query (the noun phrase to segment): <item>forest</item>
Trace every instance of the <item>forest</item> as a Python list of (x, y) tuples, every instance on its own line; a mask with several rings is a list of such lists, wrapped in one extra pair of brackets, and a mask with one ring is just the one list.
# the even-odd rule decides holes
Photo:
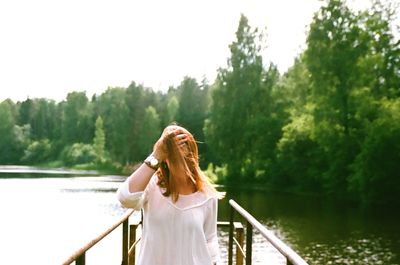
[(318, 194), (367, 203), (400, 204), (400, 99), (400, 37), (399, 25), (395, 25), (396, 7), (376, 1), (369, 10), (353, 11), (343, 1), (333, 0), (326, 2), (314, 16), (307, 33), (306, 47), (296, 59), (293, 66), (281, 74), (276, 65), (260, 55), (268, 42), (265, 32), (251, 26), (245, 15), (241, 16), (234, 41), (229, 45), (230, 53), (226, 67), (219, 68), (216, 80), (199, 80), (186, 76), (178, 87), (170, 86), (167, 92), (159, 92), (132, 81), (128, 87), (109, 87), (104, 93), (88, 98), (85, 92), (70, 92), (62, 102), (44, 98), (28, 98), (20, 103), (7, 99), (0, 103), (0, 164), (36, 165), (93, 168), (127, 174), (152, 151), (152, 146), (166, 125), (176, 122), (191, 131), (199, 142), (202, 169), (216, 182), (231, 185), (254, 185), (287, 192)]

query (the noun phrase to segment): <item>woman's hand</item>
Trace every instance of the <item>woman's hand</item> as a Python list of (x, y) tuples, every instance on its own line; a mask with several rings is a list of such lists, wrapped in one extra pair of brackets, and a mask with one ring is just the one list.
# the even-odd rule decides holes
[(166, 130), (162, 133), (161, 137), (158, 139), (153, 148), (153, 156), (159, 160), (161, 162), (166, 160), (167, 158), (167, 140), (174, 137), (179, 146), (181, 146), (185, 144), (187, 140), (187, 136), (185, 132), (179, 128), (173, 128), (175, 129)]
[(168, 136), (163, 133), (161, 136), (154, 145), (153, 150), (153, 156), (160, 162), (166, 161), (165, 160), (167, 156), (166, 143), (166, 141)]

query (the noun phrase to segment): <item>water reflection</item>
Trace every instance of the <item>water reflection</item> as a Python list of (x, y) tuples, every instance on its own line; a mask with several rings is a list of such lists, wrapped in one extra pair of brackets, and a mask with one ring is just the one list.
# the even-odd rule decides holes
[[(125, 177), (102, 176), (100, 177), (48, 178), (0, 178), (0, 210), (2, 214), (0, 226), (0, 248), (7, 250), (0, 255), (0, 264), (59, 264), (61, 260), (70, 254), (92, 237), (102, 231), (124, 212), (115, 198), (115, 191)], [(362, 209), (342, 202), (311, 197), (256, 191), (230, 189), (219, 205), (219, 220), (227, 221), (229, 216), (228, 200), (232, 198), (270, 229), (281, 239), (286, 242), (311, 264), (386, 264), (391, 265), (400, 264), (400, 233), (398, 211), (387, 211), (383, 209)], [(120, 232), (116, 231), (112, 237), (88, 253), (88, 264), (118, 264), (120, 260)], [(255, 232), (253, 248), (253, 264), (285, 264), (284, 258), (268, 243), (259, 234)], [(227, 230), (220, 229), (220, 242), (223, 259), (222, 265), (227, 263)], [(25, 255), (20, 256), (21, 242), (27, 247)]]
[(332, 249), (332, 243), (329, 245), (326, 243), (309, 244), (304, 247), (305, 256), (308, 260), (312, 260), (313, 264), (386, 264), (398, 264), (396, 260), (396, 256), (389, 248), (387, 240), (378, 237), (362, 238), (358, 233), (354, 233), (348, 238), (335, 241), (335, 247)]
[(372, 209), (361, 208), (338, 200), (330, 200), (317, 197), (303, 196), (297, 196), (281, 193), (268, 193), (257, 191), (245, 191), (230, 189), (227, 193), (227, 198), (220, 202), (220, 217), (227, 220), (229, 211), (228, 200), (232, 198), (270, 229), (280, 238), (287, 243), (311, 264), (400, 264), (400, 248), (400, 239), (399, 216), (398, 212), (380, 208)]

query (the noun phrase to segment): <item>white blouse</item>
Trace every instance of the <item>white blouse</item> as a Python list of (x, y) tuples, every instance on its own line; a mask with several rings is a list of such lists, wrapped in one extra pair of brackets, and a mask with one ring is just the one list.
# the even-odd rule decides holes
[(166, 197), (162, 194), (162, 190), (157, 184), (157, 176), (154, 174), (144, 192), (129, 192), (129, 184), (127, 180), (120, 186), (117, 192), (117, 197), (124, 207), (131, 208), (138, 210), (143, 208), (143, 229), (138, 258), (138, 265), (210, 265), (219, 261), (219, 247), (217, 237), (217, 198), (208, 195), (199, 191), (189, 195), (179, 195), (178, 201), (174, 203), (170, 197)]

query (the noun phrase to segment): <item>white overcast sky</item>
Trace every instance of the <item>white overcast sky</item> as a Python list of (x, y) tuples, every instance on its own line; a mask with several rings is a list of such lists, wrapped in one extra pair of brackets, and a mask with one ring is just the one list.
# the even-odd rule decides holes
[[(0, 0), (0, 101), (8, 97), (15, 101), (38, 97), (52, 98), (58, 101), (63, 100), (69, 91), (86, 91), (89, 97), (95, 93), (100, 94), (109, 87), (119, 86), (126, 87), (133, 81), (158, 90), (166, 91), (170, 85), (178, 85), (186, 75), (196, 78), (200, 81), (204, 75), (211, 83), (215, 79), (218, 68), (226, 66), (226, 61), (230, 54), (228, 46), (235, 38), (235, 34), (241, 13), (247, 16), (252, 27), (267, 28), (267, 48), (264, 53), (264, 62), (272, 61), (277, 64), (282, 73), (292, 65), (294, 57), (305, 47), (306, 30), (311, 21), (313, 13), (318, 10), (321, 2), (317, 0), (203, 0), (199, 1), (179, 0), (112, 0), (108, 1), (98, 0)], [(357, 6), (366, 6), (367, 0), (348, 0)]]

